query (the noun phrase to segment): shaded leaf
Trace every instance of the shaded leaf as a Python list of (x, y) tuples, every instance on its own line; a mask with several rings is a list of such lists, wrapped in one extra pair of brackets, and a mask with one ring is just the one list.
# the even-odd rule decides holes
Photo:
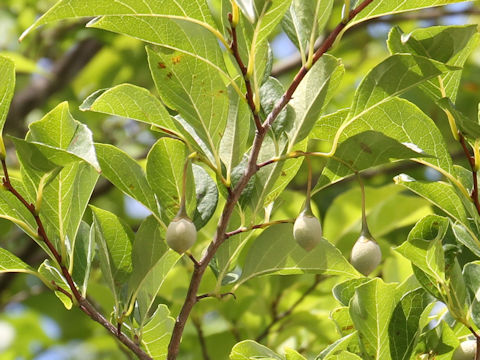
[(388, 335), (388, 325), (395, 307), (395, 284), (385, 284), (380, 278), (376, 278), (356, 288), (355, 294), (350, 303), (349, 309), (354, 324), (359, 334), (360, 342), (363, 353), (362, 359), (390, 360), (390, 345)]
[(324, 239), (311, 251), (307, 252), (297, 244), (293, 237), (293, 224), (278, 224), (270, 227), (259, 236), (252, 245), (247, 253), (243, 272), (237, 286), (253, 277), (268, 274), (277, 274), (282, 275), (308, 273), (322, 273), (330, 275), (340, 275), (350, 278), (360, 277), (358, 273), (332, 244)]

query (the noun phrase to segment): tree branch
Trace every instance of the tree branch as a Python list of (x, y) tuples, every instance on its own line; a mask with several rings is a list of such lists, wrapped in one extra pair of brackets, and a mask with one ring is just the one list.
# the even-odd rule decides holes
[[(213, 239), (199, 262), (200, 266), (194, 269), (184, 303), (175, 323), (168, 349), (167, 360), (175, 360), (178, 353), (182, 335), (187, 321), (191, 311), (197, 300), (198, 289), (204, 273), (209, 263), (222, 243), (226, 239), (225, 234), (229, 221), (237, 202), (251, 177), (258, 171), (257, 161), (263, 141), (267, 132), (281, 111), (288, 103), (299, 84), (308, 72), (308, 68), (302, 67), (290, 86), (259, 129), (257, 128), (246, 170), (234, 189), (228, 196)], [(314, 55), (312, 65), (329, 49), (337, 37), (349, 21), (374, 0), (364, 0), (358, 7), (351, 11), (347, 22), (341, 22), (327, 38), (324, 43)]]
[(254, 99), (254, 95), (249, 77), (247, 75), (247, 68), (244, 64), (241, 58), (238, 48), (238, 42), (236, 28), (232, 21), (232, 16), (230, 13), (228, 19), (231, 26), (231, 31), (232, 39), (230, 47), (232, 53), (240, 69), (243, 76), (247, 92), (245, 97), (253, 115), (254, 121), (258, 131), (262, 126), (257, 109), (256, 108)]
[(60, 291), (77, 303), (81, 310), (94, 320), (103, 326), (142, 360), (152, 360), (152, 358), (147, 354), (134, 342), (128, 337), (122, 333), (101, 314), (95, 308), (88, 300), (81, 295), (76, 286), (70, 273), (64, 263), (62, 258), (47, 235), (42, 221), (34, 204), (29, 204), (25, 199), (13, 186), (10, 181), (9, 174), (5, 159), (1, 160), (4, 174), (3, 183), (4, 188), (13, 194), (28, 210), (33, 216), (38, 227), (38, 235), (46, 245), (50, 251), (61, 271), (72, 293), (70, 294), (57, 286), (57, 290)]

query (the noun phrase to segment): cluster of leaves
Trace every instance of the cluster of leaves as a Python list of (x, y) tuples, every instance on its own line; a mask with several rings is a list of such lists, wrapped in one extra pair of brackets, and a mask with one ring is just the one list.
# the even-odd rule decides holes
[[(166, 247), (165, 229), (179, 209), (185, 177), (187, 211), (203, 238), (212, 239), (216, 223), (246, 171), (255, 146), (255, 129), (279, 109), (257, 155), (259, 167), (241, 193), (226, 232), (237, 232), (220, 245), (211, 262), (207, 293), (216, 298), (229, 291), (240, 295), (247, 283), (262, 275), (322, 274), (333, 278), (333, 294), (340, 305), (329, 314), (338, 331), (339, 339), (313, 356), (319, 359), (408, 359), (422, 353), (440, 359), (450, 359), (461, 338), (480, 328), (478, 288), (480, 237), (476, 157), (470, 160), (469, 147), (479, 154), (480, 124), (455, 108), (462, 68), (478, 41), (477, 26), (440, 26), (404, 33), (396, 26), (390, 32), (387, 43), (391, 55), (371, 68), (357, 88), (350, 107), (325, 115), (329, 101), (334, 98), (345, 71), (342, 61), (327, 53), (314, 61), (314, 42), (326, 26), (334, 1), (269, 0), (241, 1), (125, 1), (61, 0), (28, 30), (66, 18), (95, 17), (88, 26), (131, 36), (146, 42), (149, 67), (160, 99), (144, 88), (126, 83), (92, 93), (82, 104), (80, 110), (129, 118), (145, 124), (159, 137), (142, 163), (112, 144), (94, 143), (91, 130), (70, 115), (68, 103), (61, 103), (40, 120), (31, 123), (24, 139), (11, 137), (20, 167), (18, 172), (5, 171), (4, 187), (0, 191), (0, 216), (16, 224), (51, 257), (35, 269), (0, 247), (0, 271), (31, 273), (53, 290), (67, 309), (82, 304), (72, 288), (71, 279), (81, 299), (92, 296), (90, 274), (97, 263), (112, 296), (104, 312), (152, 359), (165, 359), (175, 321), (169, 314), (178, 310), (157, 299), (161, 287), (174, 276), (181, 256)], [(437, 170), (446, 181), (424, 182), (402, 174), (395, 178), (396, 186), (367, 191), (375, 200), (369, 203), (369, 212), (386, 211), (404, 226), (417, 222), (406, 239), (393, 250), (411, 263), (413, 274), (397, 282), (363, 277), (349, 263), (346, 257), (352, 242), (347, 235), (349, 227), (356, 228), (358, 217), (338, 219), (334, 205), (325, 218), (325, 238), (310, 252), (306, 252), (293, 241), (292, 224), (279, 222), (288, 212), (281, 203), (285, 189), (299, 171), (305, 154), (328, 159), (313, 190), (317, 192), (360, 171), (407, 158)], [(279, 24), (299, 49), (305, 71), (287, 107), (277, 108), (288, 88), (270, 75), (273, 62), (268, 38)], [(100, 175), (126, 195), (143, 204), (151, 213), (135, 231), (115, 213), (87, 204)], [(447, 115), (453, 137), (463, 143), (472, 165), (471, 170), (454, 164), (438, 125), (415, 104), (401, 96), (418, 86)], [(347, 28), (370, 18), (458, 1), (375, 0), (347, 24)], [(306, 359), (299, 351), (283, 350), (279, 339), (270, 349), (250, 339), (232, 346), (230, 359)], [(2, 130), (16, 83), (13, 61), (0, 56), (0, 126)], [(432, 308), (439, 302), (445, 304), (449, 312), (437, 323), (431, 323)], [(441, 214), (432, 214), (425, 202), (399, 192), (404, 187), (441, 209)], [(386, 223), (372, 224), (372, 231), (378, 238), (394, 229)], [(247, 231), (257, 223), (273, 223), (261, 232)], [(352, 203), (359, 195), (351, 192), (338, 201)], [(193, 252), (202, 253), (208, 242), (201, 240)], [(326, 146), (327, 152), (314, 151), (318, 141)], [(244, 310), (238, 310), (232, 322), (239, 321)], [(194, 160), (183, 173), (187, 156)], [(390, 210), (401, 199), (402, 209)], [(248, 307), (254, 296), (241, 304)], [(3, 166), (6, 159), (2, 140)]]

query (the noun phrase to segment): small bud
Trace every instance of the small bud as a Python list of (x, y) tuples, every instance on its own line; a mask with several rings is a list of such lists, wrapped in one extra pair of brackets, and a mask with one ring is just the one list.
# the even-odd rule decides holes
[(474, 360), (475, 358), (477, 345), (476, 344), (476, 340), (468, 340), (463, 342), (459, 345), (459, 346), (454, 352), (452, 358), (452, 360)]
[(294, 224), (293, 235), (298, 244), (307, 251), (311, 251), (322, 239), (322, 230), (321, 225), (318, 219), (312, 214), (307, 211), (303, 211), (297, 218)]
[(196, 228), (192, 221), (187, 217), (175, 217), (169, 225), (166, 232), (166, 241), (169, 247), (173, 250), (181, 254), (188, 250), (195, 242), (197, 237), (197, 233)]
[(364, 234), (362, 234), (358, 239), (354, 245), (352, 249), (351, 256), (351, 264), (361, 273), (367, 277), (380, 263), (382, 258), (382, 254), (378, 243), (369, 236)]

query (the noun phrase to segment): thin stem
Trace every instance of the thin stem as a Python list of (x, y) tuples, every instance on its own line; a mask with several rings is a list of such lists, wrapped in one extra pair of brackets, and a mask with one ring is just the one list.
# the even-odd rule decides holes
[(199, 267), (200, 265), (199, 263), (195, 258), (190, 252), (187, 252), (187, 255), (190, 259), (194, 265), (195, 267)]
[(232, 296), (235, 300), (237, 299), (235, 294), (232, 292), (225, 292), (227, 293), (217, 294), (213, 294), (209, 293), (200, 295), (197, 296), (197, 301), (199, 301), (206, 298), (213, 298), (222, 299), (227, 296)]
[(361, 191), (361, 198), (362, 218), (362, 235), (366, 236), (371, 237), (368, 226), (367, 222), (366, 211), (366, 196), (364, 184), (363, 180), (360, 175), (358, 171), (356, 171), (355, 174), (357, 178)]
[(473, 184), (473, 188), (471, 192), (470, 196), (474, 204), (479, 215), (480, 215), (480, 208), (478, 184), (477, 173), (475, 161), (475, 158), (471, 155), (464, 137), (459, 131), (459, 141), (461, 145), (471, 168)]
[(188, 166), (190, 161), (190, 157), (186, 157), (184, 164), (182, 182), (182, 190), (180, 204), (179, 215), (186, 215), (186, 193), (188, 170)]
[(320, 275), (316, 275), (314, 282), (285, 312), (278, 314), (276, 309), (278, 305), (280, 299), (280, 295), (272, 305), (272, 319), (270, 323), (266, 327), (257, 337), (255, 340), (258, 342), (262, 341), (264, 338), (268, 336), (273, 326), (277, 324), (277, 323), (290, 315), (305, 299), (308, 295), (314, 291), (324, 278)]
[(152, 360), (152, 358), (142, 350), (139, 346), (123, 333), (118, 331), (117, 327), (108, 321), (103, 315), (98, 312), (88, 300), (81, 295), (74, 282), (72, 277), (64, 263), (62, 258), (47, 235), (42, 221), (34, 204), (29, 204), (21, 194), (11, 184), (8, 170), (5, 159), (1, 160), (4, 174), (3, 182), (3, 186), (15, 196), (28, 210), (34, 218), (38, 227), (38, 236), (45, 243), (60, 269), (62, 274), (73, 294), (70, 294), (55, 284), (55, 289), (61, 292), (72, 299), (73, 303), (79, 306), (82, 311), (95, 321), (99, 323), (104, 327), (142, 360)]
[(246, 88), (246, 93), (245, 97), (252, 113), (257, 130), (261, 129), (262, 125), (258, 112), (258, 110), (255, 102), (255, 98), (250, 78), (248, 75), (248, 70), (243, 61), (240, 54), (238, 47), (238, 41), (236, 29), (236, 25), (233, 20), (232, 14), (229, 14), (229, 20), (231, 27), (231, 32), (232, 40), (229, 48), (234, 57), (234, 58), (237, 63), (243, 76)]
[(286, 219), (284, 220), (277, 220), (269, 222), (254, 225), (247, 227), (242, 227), (233, 231), (225, 233), (225, 238), (228, 238), (238, 234), (257, 229), (263, 229), (276, 224), (290, 223), (294, 223), (295, 219)]
[[(267, 132), (275, 120), (291, 99), (298, 86), (307, 73), (309, 69), (302, 67), (285, 93), (261, 126), (259, 126), (256, 119), (257, 132), (256, 131), (248, 162), (244, 173), (231, 193), (229, 193), (224, 207), (218, 223), (215, 235), (199, 262), (199, 267), (194, 268), (190, 283), (184, 303), (176, 320), (168, 348), (167, 360), (175, 360), (179, 351), (179, 347), (184, 329), (192, 309), (197, 301), (197, 295), (200, 283), (207, 268), (209, 263), (212, 259), (221, 245), (226, 239), (225, 233), (231, 217), (241, 194), (247, 185), (250, 179), (258, 170), (257, 162), (260, 151)], [(347, 26), (342, 21), (325, 40), (313, 57), (312, 66), (331, 47), (340, 33)], [(354, 17), (374, 0), (364, 0), (360, 5), (350, 12), (349, 21)], [(232, 28), (232, 46), (236, 47), (237, 43), (234, 37), (235, 32), (235, 28)], [(237, 60), (241, 60), (237, 48), (233, 53)]]
[(310, 212), (311, 212), (311, 196), (312, 176), (312, 169), (310, 157), (307, 154), (306, 159), (308, 170), (307, 187), (305, 205), (305, 209)]

